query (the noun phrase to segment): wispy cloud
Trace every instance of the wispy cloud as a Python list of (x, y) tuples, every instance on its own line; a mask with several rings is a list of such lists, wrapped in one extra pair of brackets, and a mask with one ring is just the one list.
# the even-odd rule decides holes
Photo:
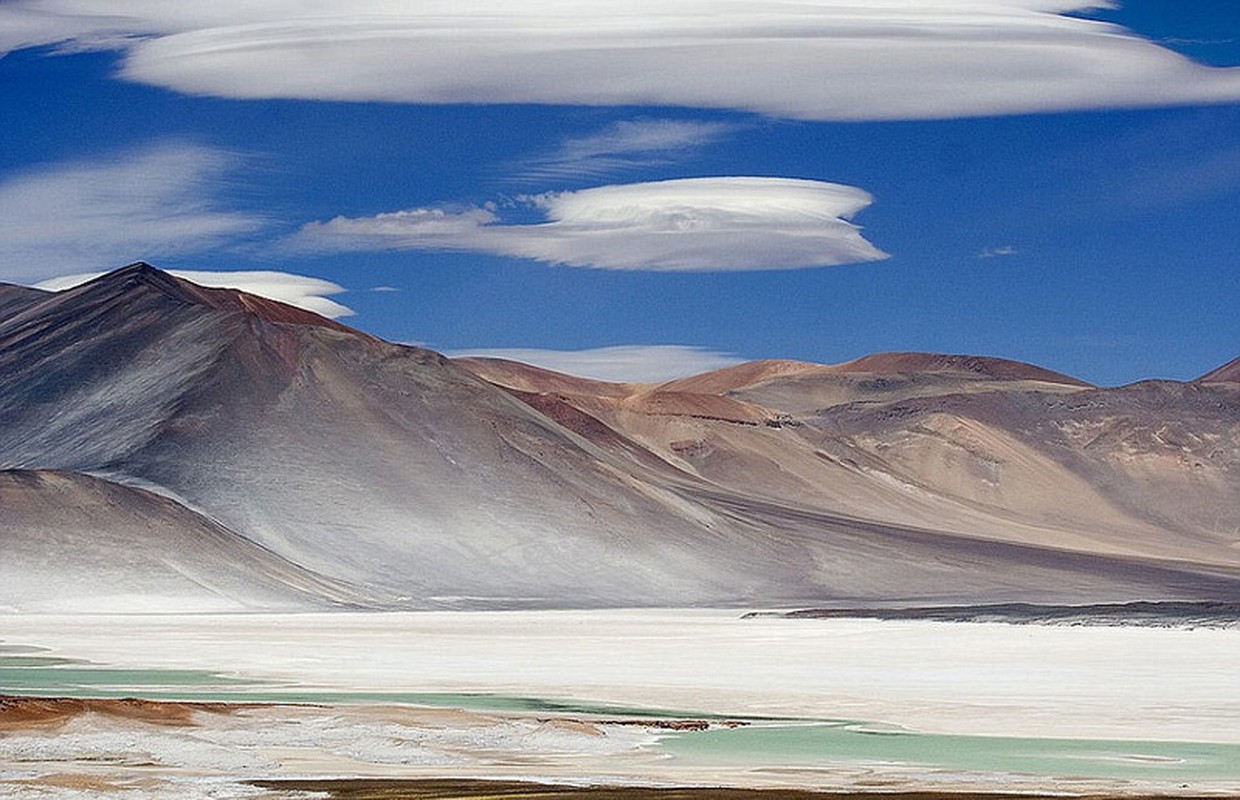
[(657, 383), (695, 375), (736, 365), (746, 360), (729, 353), (700, 347), (677, 345), (621, 345), (581, 350), (565, 350), (522, 348), (497, 348), (448, 351), (450, 357), (488, 357), (517, 361), (580, 377), (606, 381), (632, 383)]
[(979, 252), (978, 258), (988, 258), (1010, 256), (1018, 254), (1018, 249), (1014, 246), (1008, 245), (990, 248), (986, 248)]
[(697, 149), (719, 140), (741, 127), (731, 123), (664, 119), (619, 121), (594, 134), (568, 139), (552, 152), (527, 159), (515, 165), (519, 178), (532, 180), (597, 179), (644, 167), (671, 163), (690, 154)]
[(132, 261), (204, 252), (260, 228), (264, 222), (256, 217), (223, 209), (219, 198), (222, 183), (239, 164), (235, 154), (187, 144), (161, 144), (97, 159), (48, 165), (0, 182), (0, 280), (26, 282), (72, 271), (110, 268)]
[[(354, 310), (328, 298), (346, 291), (342, 286), (323, 279), (276, 271), (214, 271), (168, 270), (169, 274), (206, 287), (229, 288), (283, 302), (333, 319), (354, 315)], [(35, 284), (36, 288), (54, 291), (62, 291), (94, 279), (105, 273), (94, 272), (56, 277)]]
[(418, 0), (326, 0), (301, 4), (283, 0), (221, 0), (208, 4), (120, 0), (13, 0), (0, 6), (0, 45), (11, 48), (43, 43), (117, 47), (125, 53), (121, 77), (192, 94), (231, 97), (434, 103), (543, 103), (597, 105), (644, 105), (742, 109), (780, 117), (847, 120), (957, 117), (1105, 107), (1236, 101), (1240, 96), (1240, 69), (1204, 67), (1115, 25), (1065, 14), (1112, 5), (1105, 0), (888, 0), (784, 3), (744, 0), (724, 4), (702, 0), (589, 0), (568, 5), (558, 0)]
[(846, 221), (872, 201), (862, 189), (832, 183), (782, 178), (718, 177), (607, 186), (524, 198), (526, 203), (542, 211), (547, 221), (534, 224), (505, 224), (496, 205), (462, 209), (422, 208), (385, 213), (365, 218), (339, 218), (305, 225), (285, 243), (288, 249), (305, 252), (396, 250), (450, 250), (479, 252), (572, 266), (627, 270), (716, 271), (818, 267), (883, 259), (887, 256), (863, 238), (858, 227)]

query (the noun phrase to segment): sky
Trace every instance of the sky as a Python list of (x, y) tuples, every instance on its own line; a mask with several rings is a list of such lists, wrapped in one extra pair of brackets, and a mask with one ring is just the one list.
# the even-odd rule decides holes
[(1190, 379), (1240, 355), (1240, 3), (1235, 0), (1135, 0), (1109, 5), (1078, 0), (819, 0), (815, 2), (709, 0), (219, 0), (208, 7), (155, 0), (1, 0), (0, 16), (0, 281), (59, 288), (140, 259), (206, 284), (236, 286), (307, 307), (384, 338), (454, 354), (491, 353), (607, 380), (661, 380), (763, 357), (837, 363), (879, 351), (924, 351), (998, 356), (1027, 361), (1106, 386), (1147, 378)]

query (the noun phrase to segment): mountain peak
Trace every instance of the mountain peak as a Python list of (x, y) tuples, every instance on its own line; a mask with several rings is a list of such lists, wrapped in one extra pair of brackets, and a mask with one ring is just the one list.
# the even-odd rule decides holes
[(197, 286), (163, 271), (146, 262), (139, 261), (130, 264), (98, 277), (84, 285), (102, 284), (119, 285), (129, 287), (145, 285), (177, 298), (192, 302), (197, 300), (193, 291), (186, 291), (191, 286)]
[(1192, 383), (1218, 383), (1223, 382), (1240, 383), (1240, 356), (1195, 379)]
[(678, 391), (705, 394), (723, 394), (727, 392), (740, 390), (768, 380), (821, 369), (821, 365), (805, 362), (783, 359), (765, 359), (747, 362), (694, 376), (678, 379), (661, 385), (661, 389), (669, 391)]
[(127, 265), (65, 292), (66, 297), (79, 297), (100, 292), (129, 292), (138, 287), (147, 287), (180, 302), (225, 311), (238, 311), (254, 315), (271, 322), (323, 327), (357, 333), (353, 329), (310, 311), (275, 300), (254, 295), (238, 289), (205, 287), (183, 278), (174, 276), (145, 262), (139, 261)]
[(971, 373), (982, 377), (1005, 380), (1027, 380), (1086, 387), (1090, 385), (1076, 378), (1044, 368), (1018, 361), (995, 357), (914, 352), (893, 352), (869, 355), (835, 366), (831, 369), (841, 372), (898, 373), (925, 372), (954, 372)]

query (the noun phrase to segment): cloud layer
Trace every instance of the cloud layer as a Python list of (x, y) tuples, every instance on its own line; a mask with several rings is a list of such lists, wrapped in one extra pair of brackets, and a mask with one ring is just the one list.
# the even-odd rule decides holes
[(237, 158), (222, 151), (182, 144), (165, 144), (95, 160), (49, 165), (0, 182), (0, 280), (26, 282), (76, 270), (106, 269), (134, 261), (203, 252), (260, 227), (262, 220), (221, 209), (216, 199), (221, 181), (236, 166)]
[(548, 221), (535, 224), (504, 224), (494, 206), (462, 209), (424, 208), (385, 213), (365, 218), (340, 218), (307, 224), (286, 243), (293, 250), (324, 252), (363, 250), (459, 250), (522, 258), (563, 265), (612, 269), (679, 271), (722, 271), (830, 266), (886, 258), (847, 219), (872, 202), (868, 193), (854, 187), (808, 180), (748, 177), (715, 177), (607, 186), (526, 198), (526, 202), (540, 209)]
[[(332, 319), (354, 315), (354, 311), (330, 299), (329, 296), (344, 292), (343, 287), (322, 279), (282, 272), (266, 271), (212, 271), (168, 270), (170, 274), (203, 286), (236, 289), (308, 310)], [(57, 291), (68, 289), (99, 277), (103, 272), (60, 276), (39, 282), (35, 288)]]
[(450, 0), (324, 0), (310, 4), (293, 0), (218, 0), (210, 5), (143, 0), (19, 0), (0, 6), (0, 48), (66, 41), (70, 47), (111, 47), (125, 50), (122, 77), (193, 94), (241, 98), (289, 98), (426, 103), (545, 103), (599, 105), (661, 105), (741, 109), (782, 117), (843, 120), (959, 117), (1099, 107), (1233, 101), (1240, 98), (1240, 70), (1203, 67), (1111, 24), (1062, 15), (1110, 4), (1104, 0), (824, 0), (808, 3), (743, 0)]
[(625, 383), (659, 383), (741, 364), (745, 360), (730, 354), (705, 348), (679, 345), (621, 345), (581, 350), (563, 350), (524, 348), (498, 348), (448, 351), (449, 357), (488, 357), (517, 361), (584, 378)]

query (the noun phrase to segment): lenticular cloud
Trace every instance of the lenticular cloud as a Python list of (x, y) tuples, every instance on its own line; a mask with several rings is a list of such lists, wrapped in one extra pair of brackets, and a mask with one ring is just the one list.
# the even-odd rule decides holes
[(700, 374), (744, 363), (743, 359), (732, 354), (706, 348), (681, 345), (617, 345), (581, 350), (563, 350), (528, 348), (489, 348), (451, 351), (446, 354), (454, 358), (496, 358), (521, 362), (582, 378), (623, 383), (657, 383)]
[(1240, 99), (1240, 69), (1201, 66), (1115, 25), (1063, 15), (1109, 5), (1105, 0), (819, 0), (815, 2), (772, 2), (768, 0), (450, 0), (325, 0), (311, 4), (277, 0), (219, 0), (209, 5), (139, 0), (20, 0), (0, 7), (0, 49), (58, 42), (65, 48), (102, 47), (124, 50), (123, 77), (188, 93), (229, 97), (433, 103), (541, 103), (603, 105), (641, 104), (740, 109), (781, 117), (832, 120), (942, 118), (1107, 107), (1231, 101)]
[(867, 241), (848, 219), (871, 202), (870, 194), (855, 187), (809, 180), (751, 177), (714, 177), (607, 186), (524, 198), (544, 213), (547, 221), (534, 224), (505, 224), (494, 207), (457, 210), (416, 208), (361, 218), (342, 217), (306, 225), (288, 242), (291, 249), (314, 252), (381, 250), (461, 250), (528, 259), (561, 265), (614, 269), (677, 271), (725, 271), (829, 266), (883, 259), (887, 255)]
[[(323, 279), (275, 271), (215, 271), (169, 270), (169, 274), (185, 279), (202, 286), (234, 289), (286, 303), (333, 319), (353, 315), (354, 311), (328, 298), (345, 291), (343, 287)], [(97, 272), (62, 276), (42, 281), (35, 287), (51, 291), (63, 291), (99, 277), (103, 274)]]

